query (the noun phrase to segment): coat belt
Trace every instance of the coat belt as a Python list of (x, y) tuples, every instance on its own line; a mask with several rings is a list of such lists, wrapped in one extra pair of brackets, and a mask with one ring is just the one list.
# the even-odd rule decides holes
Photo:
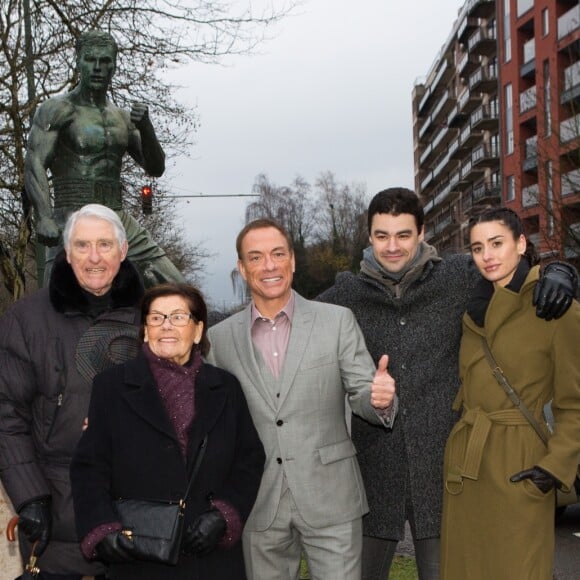
[[(457, 495), (462, 492), (464, 478), (477, 480), (479, 476), (479, 471), (484, 449), (492, 424), (514, 426), (529, 425), (527, 420), (518, 409), (503, 410), (487, 413), (478, 408), (470, 409), (464, 408), (464, 413), (450, 437), (449, 446), (448, 470), (446, 476), (445, 487), (450, 494)], [(459, 434), (470, 425), (471, 429), (463, 457), (460, 457), (460, 451), (454, 441)]]

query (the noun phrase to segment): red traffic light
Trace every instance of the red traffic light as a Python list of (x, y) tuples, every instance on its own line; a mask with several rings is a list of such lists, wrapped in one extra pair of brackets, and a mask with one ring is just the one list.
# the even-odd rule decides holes
[(141, 201), (142, 211), (144, 215), (148, 215), (152, 214), (152, 198), (153, 200), (152, 190), (151, 186), (147, 185), (143, 185), (141, 189)]

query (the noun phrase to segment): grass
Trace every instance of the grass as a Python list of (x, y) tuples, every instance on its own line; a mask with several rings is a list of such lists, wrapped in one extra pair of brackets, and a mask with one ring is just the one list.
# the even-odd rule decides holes
[[(388, 580), (417, 580), (418, 577), (414, 558), (405, 556), (396, 555), (393, 561)], [(302, 559), (299, 580), (309, 580), (310, 578), (306, 562)]]

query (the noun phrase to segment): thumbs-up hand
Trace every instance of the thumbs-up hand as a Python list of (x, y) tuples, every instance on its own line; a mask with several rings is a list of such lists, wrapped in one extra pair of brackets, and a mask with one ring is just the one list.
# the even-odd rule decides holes
[(374, 408), (379, 409), (386, 409), (392, 404), (395, 393), (395, 381), (389, 373), (387, 369), (389, 357), (385, 353), (380, 359), (376, 370), (371, 388), (371, 403)]

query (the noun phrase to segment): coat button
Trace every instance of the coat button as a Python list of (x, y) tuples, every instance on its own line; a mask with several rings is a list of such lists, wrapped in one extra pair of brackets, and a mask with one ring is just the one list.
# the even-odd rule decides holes
[(277, 420), (276, 425), (278, 426), (282, 426), (284, 423), (284, 421), (282, 420)]
[(277, 463), (280, 464), (282, 463), (282, 459), (279, 457), (277, 458), (276, 459)]

